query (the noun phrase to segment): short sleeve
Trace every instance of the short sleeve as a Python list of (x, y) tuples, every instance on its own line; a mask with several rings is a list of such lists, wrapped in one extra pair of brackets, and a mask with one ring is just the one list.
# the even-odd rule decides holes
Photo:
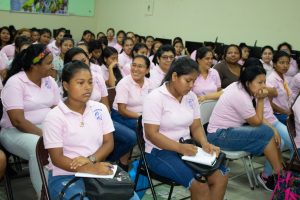
[(129, 94), (128, 88), (127, 81), (126, 82), (124, 78), (117, 84), (116, 88), (116, 92), (115, 101), (118, 105), (118, 103), (128, 104), (128, 100)]
[(252, 102), (251, 98), (246, 96), (244, 93), (240, 92), (239, 94), (236, 94), (236, 99), (238, 99), (240, 100), (235, 103), (232, 103), (232, 105), (236, 112), (240, 115), (243, 120), (247, 119), (256, 115), (256, 112)]
[(44, 144), (46, 149), (53, 148), (58, 148), (63, 147), (63, 135), (64, 129), (63, 127), (65, 123), (64, 122), (60, 116), (59, 118), (57, 111), (57, 107), (55, 108), (49, 112), (44, 121), (42, 131), (43, 129), (43, 134)]
[[(162, 103), (163, 103), (160, 97), (159, 96), (159, 92), (157, 91), (152, 91), (154, 92), (150, 93), (144, 101), (143, 110), (143, 123), (151, 124), (160, 125), (161, 118), (163, 113), (163, 108)], [(161, 93), (160, 95), (162, 95)]]
[(93, 74), (96, 76), (92, 77), (96, 79), (97, 88), (98, 87), (101, 93), (101, 98), (103, 97), (107, 97), (108, 95), (107, 87), (103, 78), (102, 75), (100, 75), (95, 73)]
[(192, 98), (194, 99), (193, 103), (194, 101), (194, 106), (193, 104), (194, 110), (193, 110), (194, 112), (193, 116), (194, 118), (195, 119), (200, 119), (200, 106), (198, 102), (198, 100), (196, 94), (195, 94), (191, 92), (192, 94)]
[(19, 109), (24, 109), (24, 88), (23, 88), (21, 83), (15, 80), (17, 80), (14, 76), (12, 80), (11, 78), (6, 84), (2, 90), (1, 93), (1, 97), (3, 106), (6, 111), (8, 110)]
[(102, 130), (104, 135), (110, 133), (114, 132), (115, 131), (112, 120), (110, 116), (109, 112), (107, 108), (104, 104), (100, 104), (102, 105), (103, 115), (103, 130)]
[(54, 79), (51, 77), (51, 82), (53, 86), (54, 103), (54, 105), (58, 105), (59, 102), (61, 98), (61, 91)]
[(216, 70), (212, 70), (214, 71), (214, 79), (216, 80), (214, 80), (217, 87), (217, 88), (221, 88), (221, 80), (219, 74)]

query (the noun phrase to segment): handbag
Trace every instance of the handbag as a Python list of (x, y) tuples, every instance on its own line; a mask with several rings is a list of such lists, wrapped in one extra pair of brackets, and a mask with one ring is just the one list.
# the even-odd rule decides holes
[(69, 187), (73, 183), (79, 180), (79, 179), (83, 179), (85, 186), (85, 192), (76, 194), (71, 198), (79, 197), (83, 200), (83, 197), (87, 197), (91, 200), (99, 200), (97, 199), (106, 200), (128, 200), (133, 196), (134, 192), (134, 185), (129, 176), (128, 173), (118, 166), (115, 176), (111, 179), (105, 178), (93, 178), (79, 177), (75, 177), (68, 182), (63, 188), (59, 195), (58, 200), (63, 200), (65, 192)]
[[(206, 177), (210, 175), (215, 171), (222, 165), (226, 158), (226, 154), (225, 154), (222, 152), (221, 151), (216, 161), (213, 166), (210, 166), (197, 163), (189, 161), (183, 160), (190, 168), (197, 172), (201, 175), (201, 177), (194, 177), (198, 180), (200, 178), (201, 182), (202, 181), (204, 180), (201, 178), (203, 176)], [(185, 144), (192, 144), (196, 146), (201, 147), (201, 145), (194, 140), (192, 139), (188, 139), (184, 140), (183, 138), (180, 138), (179, 142)], [(181, 158), (181, 156), (183, 155), (179, 154)]]

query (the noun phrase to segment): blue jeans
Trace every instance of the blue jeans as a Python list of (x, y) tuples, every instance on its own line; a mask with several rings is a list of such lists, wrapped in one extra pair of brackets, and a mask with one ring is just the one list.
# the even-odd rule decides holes
[(255, 155), (262, 155), (265, 148), (273, 136), (273, 132), (271, 128), (265, 125), (261, 125), (257, 127), (247, 126), (243, 126), (235, 128), (222, 129), (218, 129), (215, 133), (208, 133), (207, 138), (209, 142), (219, 147), (224, 150), (233, 151), (245, 151), (251, 153)]
[[(282, 150), (285, 149), (285, 145), (290, 151), (290, 155), (292, 156), (294, 151), (293, 148), (292, 142), (291, 142), (287, 128), (284, 124), (279, 121), (277, 121), (273, 124), (272, 124), (274, 127), (278, 132), (281, 138), (281, 145), (280, 149)], [(264, 171), (263, 172), (265, 176), (269, 176), (273, 174), (272, 166), (271, 166), (270, 162), (266, 160), (264, 167)]]
[[(50, 195), (50, 199), (56, 200), (58, 198), (59, 194), (63, 188), (70, 180), (74, 178), (74, 175), (70, 175), (54, 176), (52, 175), (52, 171), (49, 171), (48, 182), (48, 187)], [(79, 179), (79, 180), (70, 185), (66, 191), (65, 190), (65, 194), (63, 200), (68, 200), (77, 194), (84, 193), (85, 189), (83, 179)], [(138, 195), (134, 192), (134, 196), (129, 200), (139, 200), (139, 199)], [(76, 196), (75, 200), (79, 200), (81, 198), (77, 197)], [(88, 200), (88, 198), (84, 196), (84, 200)]]
[(115, 130), (113, 133), (114, 139), (114, 147), (113, 151), (109, 156), (107, 159), (109, 161), (113, 161), (111, 162), (117, 161), (124, 155), (127, 153), (136, 145), (137, 141), (136, 135), (135, 131), (134, 131), (122, 124), (115, 121), (113, 121), (114, 126)]
[(137, 121), (138, 120), (134, 118), (130, 118), (122, 116), (117, 110), (113, 109), (112, 108), (111, 115), (112, 119), (117, 122), (118, 122), (126, 126), (134, 131), (136, 131)]
[(286, 122), (288, 115), (284, 114), (274, 113), (274, 114), (279, 121), (285, 125), (286, 125)]

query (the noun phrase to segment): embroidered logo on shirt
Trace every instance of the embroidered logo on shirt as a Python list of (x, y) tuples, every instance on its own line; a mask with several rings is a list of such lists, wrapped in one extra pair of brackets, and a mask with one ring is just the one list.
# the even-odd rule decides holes
[(101, 116), (102, 109), (95, 109), (94, 112), (94, 114), (97, 120), (102, 120), (102, 114)]
[(194, 99), (188, 99), (187, 102), (189, 107), (192, 109), (194, 108)]
[(45, 87), (49, 89), (51, 89), (51, 85), (48, 79), (47, 81), (46, 79), (45, 83)]

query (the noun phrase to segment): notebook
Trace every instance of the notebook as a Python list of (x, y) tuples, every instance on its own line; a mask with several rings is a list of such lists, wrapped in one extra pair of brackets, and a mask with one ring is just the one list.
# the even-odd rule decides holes
[(216, 152), (215, 152), (212, 154), (210, 154), (204, 151), (202, 148), (198, 147), (198, 151), (196, 155), (194, 156), (182, 156), (183, 161), (184, 160), (193, 162), (205, 165), (212, 166), (216, 163)]
[(81, 177), (96, 178), (103, 178), (112, 179), (115, 175), (118, 167), (117, 165), (113, 165), (113, 170), (112, 168), (113, 173), (109, 175), (99, 175), (87, 173), (78, 172), (74, 175), (77, 177)]

